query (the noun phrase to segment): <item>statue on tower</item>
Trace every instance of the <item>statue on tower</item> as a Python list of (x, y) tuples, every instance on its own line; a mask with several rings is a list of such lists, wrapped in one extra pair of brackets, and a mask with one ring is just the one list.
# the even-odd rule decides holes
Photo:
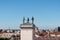
[(23, 17), (23, 25), (25, 22), (25, 17)]
[(34, 22), (34, 17), (32, 17), (32, 25)]
[(27, 23), (29, 23), (29, 18), (27, 18)]

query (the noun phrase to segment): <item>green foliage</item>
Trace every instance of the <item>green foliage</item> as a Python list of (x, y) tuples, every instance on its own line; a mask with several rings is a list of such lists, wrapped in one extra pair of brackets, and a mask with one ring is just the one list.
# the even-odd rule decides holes
[(0, 40), (10, 40), (7, 38), (0, 38)]

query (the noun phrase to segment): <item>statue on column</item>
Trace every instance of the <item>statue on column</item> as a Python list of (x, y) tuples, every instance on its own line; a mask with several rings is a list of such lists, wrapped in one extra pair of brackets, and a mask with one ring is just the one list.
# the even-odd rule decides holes
[(32, 25), (34, 22), (34, 17), (32, 17)]
[(25, 22), (25, 17), (23, 17), (23, 25)]
[(29, 23), (29, 18), (27, 18), (27, 23)]

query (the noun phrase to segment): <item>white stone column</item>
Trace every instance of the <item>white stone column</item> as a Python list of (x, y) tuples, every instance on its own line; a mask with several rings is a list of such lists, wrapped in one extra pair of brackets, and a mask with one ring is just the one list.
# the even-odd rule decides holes
[(34, 40), (35, 32), (35, 25), (34, 24), (26, 23), (25, 24), (21, 24), (20, 26), (21, 30), (21, 40)]

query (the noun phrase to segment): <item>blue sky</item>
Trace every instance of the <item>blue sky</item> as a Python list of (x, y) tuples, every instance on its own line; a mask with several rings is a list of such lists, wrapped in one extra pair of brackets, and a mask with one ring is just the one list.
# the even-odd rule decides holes
[(35, 25), (41, 29), (54, 29), (56, 27), (60, 26), (60, 0), (0, 0), (0, 29), (10, 29), (8, 28), (13, 29), (19, 29), (19, 27), (22, 22), (23, 16), (25, 16), (27, 20), (27, 16), (28, 18), (29, 16), (30, 20), (33, 15), (35, 19), (35, 22), (33, 23), (37, 24)]

